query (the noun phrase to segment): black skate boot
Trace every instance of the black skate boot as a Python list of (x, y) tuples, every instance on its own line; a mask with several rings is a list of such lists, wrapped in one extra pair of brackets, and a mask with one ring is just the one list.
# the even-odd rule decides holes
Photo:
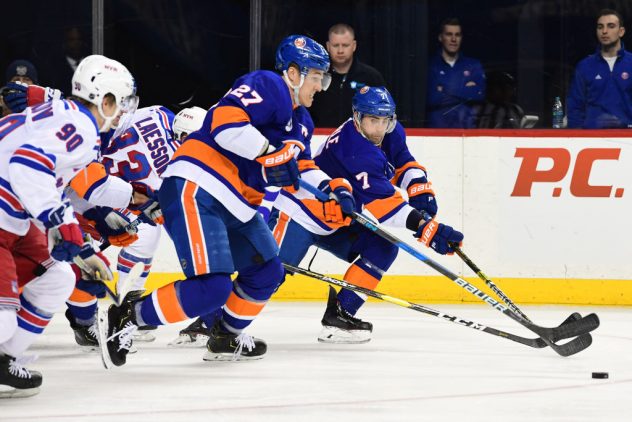
[(211, 330), (207, 345), (207, 351), (202, 360), (209, 361), (219, 360), (222, 361), (234, 361), (262, 359), (267, 350), (267, 344), (262, 340), (248, 335), (244, 333), (238, 335), (225, 331), (221, 327), (221, 323), (219, 320)]
[(39, 372), (26, 369), (14, 358), (8, 355), (0, 354), (0, 398), (30, 397), (39, 393), (39, 388), (42, 383), (42, 376)]
[[(133, 337), (135, 341), (146, 342), (152, 342), (156, 339), (155, 335), (151, 331), (157, 330), (157, 326), (153, 325), (146, 325), (142, 326), (139, 326)], [(127, 293), (124, 299), (125, 302), (133, 303), (141, 300), (145, 290), (132, 290)]]
[(113, 366), (123, 366), (126, 362), (126, 357), (132, 346), (133, 335), (137, 328), (135, 317), (133, 304), (129, 302), (123, 302), (122, 306), (111, 305), (108, 310), (100, 310), (98, 317), (99, 340), (101, 355), (105, 368), (109, 369)]
[(86, 326), (78, 324), (69, 309), (66, 309), (65, 315), (69, 322), (71, 327), (73, 330), (76, 343), (85, 351), (96, 351), (99, 349), (98, 336), (98, 329), (96, 325), (96, 322), (89, 326)]
[(197, 318), (194, 322), (179, 332), (179, 337), (167, 344), (173, 347), (184, 347), (188, 348), (193, 347), (202, 347), (206, 345), (210, 337), (211, 329), (207, 327), (201, 318)]
[(327, 308), (321, 321), (323, 328), (318, 338), (318, 342), (352, 344), (365, 343), (371, 340), (372, 324), (361, 320), (352, 316), (342, 308), (337, 298), (337, 294), (334, 288), (330, 286)]

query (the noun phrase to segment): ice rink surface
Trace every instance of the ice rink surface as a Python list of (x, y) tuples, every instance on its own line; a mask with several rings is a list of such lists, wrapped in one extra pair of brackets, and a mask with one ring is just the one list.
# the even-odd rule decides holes
[[(140, 352), (129, 356), (127, 366), (105, 371), (98, 355), (80, 351), (75, 344), (71, 330), (62, 314), (56, 315), (46, 332), (30, 353), (39, 355), (39, 359), (28, 367), (43, 372), (44, 382), (40, 395), (29, 398), (0, 401), (0, 420), (5, 421), (259, 421), (556, 421), (632, 421), (632, 308), (522, 307), (526, 314), (539, 325), (556, 326), (575, 310), (585, 314), (595, 310), (601, 318), (601, 327), (595, 330), (593, 346), (574, 356), (563, 359), (548, 348), (535, 349), (386, 303), (368, 303), (358, 315), (374, 324), (373, 340), (363, 345), (330, 345), (316, 342), (325, 303), (283, 303), (271, 302), (248, 332), (267, 341), (269, 349), (264, 360), (245, 362), (202, 362), (203, 349), (174, 349), (166, 346), (186, 323), (160, 328), (154, 343), (136, 343)], [(531, 333), (505, 316), (484, 305), (431, 305), (437, 309), (531, 338)], [(591, 379), (591, 371), (610, 372), (607, 380)]]

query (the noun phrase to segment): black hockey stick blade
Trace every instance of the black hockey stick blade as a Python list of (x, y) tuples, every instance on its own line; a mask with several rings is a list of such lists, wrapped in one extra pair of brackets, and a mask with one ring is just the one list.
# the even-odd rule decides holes
[[(550, 342), (548, 345), (557, 353), (561, 356), (566, 357), (573, 355), (582, 351), (589, 347), (592, 343), (592, 336), (587, 333), (579, 336), (566, 343), (560, 345), (555, 343)], [(548, 343), (547, 339), (543, 340)]]
[(600, 323), (598, 316), (596, 314), (592, 313), (586, 316), (571, 320), (572, 316), (570, 317), (557, 327), (551, 328), (545, 328), (523, 320), (521, 322), (519, 317), (510, 311), (504, 313), (537, 334), (541, 337), (554, 343), (560, 340), (580, 336), (588, 333), (599, 327)]

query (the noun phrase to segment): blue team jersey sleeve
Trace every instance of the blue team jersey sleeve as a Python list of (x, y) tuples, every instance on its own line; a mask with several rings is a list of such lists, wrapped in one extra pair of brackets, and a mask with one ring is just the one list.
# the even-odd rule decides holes
[(210, 129), (211, 135), (215, 136), (219, 131), (232, 127), (238, 127), (250, 124), (255, 127), (264, 126), (284, 126), (290, 124), (292, 117), (292, 104), (287, 85), (278, 74), (268, 71), (256, 71), (245, 75), (235, 81), (229, 92), (224, 96), (212, 110), (212, 121)]
[(395, 170), (395, 175), (391, 182), (395, 185), (405, 189), (410, 180), (421, 177), (427, 177), (426, 169), (415, 160), (407, 146), (405, 131), (402, 125), (398, 122), (394, 131), (386, 136), (383, 142), (382, 147), (387, 157), (387, 159), (393, 166)]
[(385, 153), (360, 135), (353, 126), (353, 122), (347, 122), (339, 134), (333, 134), (319, 156), (316, 159), (316, 164), (331, 177), (344, 177), (351, 183), (354, 197), (358, 206), (364, 206), (381, 222), (385, 221), (407, 204), (391, 182), (395, 169), (389, 162)]

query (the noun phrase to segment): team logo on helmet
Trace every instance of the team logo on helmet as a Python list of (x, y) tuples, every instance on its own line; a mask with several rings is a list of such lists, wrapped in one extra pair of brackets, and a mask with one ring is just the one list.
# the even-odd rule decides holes
[(364, 94), (368, 92), (369, 90), (369, 86), (364, 86), (360, 89), (359, 93), (362, 94)]
[(304, 48), (306, 44), (306, 40), (302, 37), (301, 37), (294, 39), (294, 45), (298, 48)]

